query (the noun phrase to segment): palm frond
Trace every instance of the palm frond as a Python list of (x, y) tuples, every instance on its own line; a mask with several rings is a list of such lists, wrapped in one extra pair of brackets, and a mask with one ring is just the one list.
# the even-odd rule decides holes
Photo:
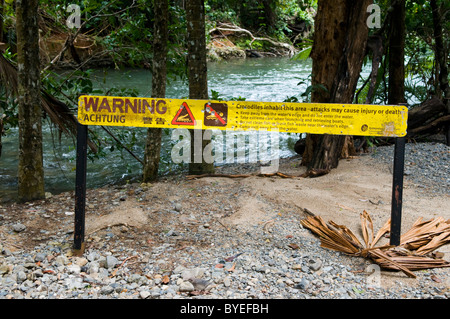
[(450, 243), (450, 220), (445, 221), (443, 217), (439, 217), (423, 222), (420, 217), (407, 232), (401, 238), (400, 246), (391, 246), (387, 245), (375, 247), (375, 245), (383, 235), (390, 231), (390, 221), (389, 219), (374, 237), (372, 218), (365, 210), (360, 216), (362, 227), (362, 234), (365, 246), (364, 247), (351, 230), (344, 226), (338, 225), (332, 221), (325, 223), (320, 216), (310, 216), (305, 219), (301, 220), (301, 224), (320, 237), (322, 247), (331, 249), (345, 253), (353, 256), (366, 257), (370, 258), (382, 268), (402, 271), (409, 277), (415, 278), (417, 276), (411, 271), (431, 268), (450, 267), (450, 263), (442, 259), (435, 258), (428, 256), (431, 252), (444, 245)]
[[(43, 109), (55, 125), (63, 132), (76, 137), (77, 127), (77, 120), (67, 105), (41, 88), (41, 104)], [(4, 86), (7, 93), (13, 96), (18, 96), (18, 72), (15, 66), (6, 58), (0, 53), (0, 81)], [(89, 146), (93, 152), (97, 152), (97, 146), (90, 140), (88, 140)]]
[(3, 54), (0, 54), (0, 80), (3, 85), (4, 85), (6, 92), (12, 95), (16, 96), (18, 91), (18, 84), (17, 71), (15, 67), (16, 66), (13, 66), (11, 62), (4, 57)]

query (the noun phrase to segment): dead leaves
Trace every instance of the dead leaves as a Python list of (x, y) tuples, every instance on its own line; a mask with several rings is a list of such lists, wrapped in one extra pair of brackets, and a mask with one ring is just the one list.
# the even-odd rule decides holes
[(215, 265), (215, 268), (222, 268), (228, 272), (233, 272), (235, 271), (236, 263), (237, 262), (234, 262), (230, 265), (232, 266), (226, 266), (225, 264), (219, 263)]
[(168, 284), (170, 281), (170, 279), (168, 275), (164, 275), (161, 280), (161, 283), (164, 284)]
[(450, 242), (450, 220), (445, 221), (443, 217), (439, 217), (434, 219), (423, 222), (421, 217), (416, 221), (409, 231), (401, 237), (401, 245), (410, 250), (416, 250), (417, 255), (425, 255), (430, 253), (434, 250)]
[(225, 268), (225, 270), (229, 272), (233, 272), (235, 271), (236, 263), (235, 261), (231, 266), (230, 268)]
[(375, 246), (382, 237), (390, 231), (390, 219), (385, 223), (375, 235), (372, 220), (368, 213), (365, 211), (360, 215), (362, 230), (362, 234), (364, 246), (360, 241), (346, 226), (336, 224), (332, 221), (325, 223), (320, 216), (310, 216), (302, 220), (301, 224), (320, 237), (321, 241), (321, 247), (336, 250), (350, 255), (363, 257), (371, 259), (378, 264), (381, 268), (402, 271), (409, 277), (415, 278), (417, 276), (411, 271), (431, 268), (444, 267), (449, 267), (450, 263), (442, 259), (442, 254), (437, 253), (431, 254), (434, 250), (450, 242), (450, 220), (446, 221), (441, 217), (425, 221), (420, 218), (416, 221), (409, 231), (402, 235), (400, 245), (396, 247), (388, 245), (380, 246)]

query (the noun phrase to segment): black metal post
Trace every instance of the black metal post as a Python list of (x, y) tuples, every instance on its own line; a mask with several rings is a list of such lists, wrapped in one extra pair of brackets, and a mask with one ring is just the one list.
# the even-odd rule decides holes
[(85, 222), (86, 185), (87, 154), (87, 144), (88, 130), (87, 126), (77, 123), (77, 136), (76, 171), (75, 201), (75, 212), (74, 245), (74, 250), (82, 252), (84, 250)]
[(403, 185), (404, 165), (405, 149), (406, 137), (400, 137), (396, 138), (394, 152), (393, 182), (392, 195), (391, 221), (390, 240), (390, 245), (398, 246), (400, 244), (401, 228), (402, 203)]

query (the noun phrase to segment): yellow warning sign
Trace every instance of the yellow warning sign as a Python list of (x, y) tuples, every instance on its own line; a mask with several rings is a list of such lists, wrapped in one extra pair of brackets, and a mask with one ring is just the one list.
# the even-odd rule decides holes
[(253, 130), (261, 130), (297, 133), (373, 136), (389, 136), (398, 137), (406, 135), (408, 110), (406, 106), (345, 104), (303, 103), (271, 102), (193, 100), (126, 97), (94, 96), (83, 95), (79, 97), (78, 112), (78, 121), (85, 125), (122, 126), (165, 128), (213, 129), (242, 131)]

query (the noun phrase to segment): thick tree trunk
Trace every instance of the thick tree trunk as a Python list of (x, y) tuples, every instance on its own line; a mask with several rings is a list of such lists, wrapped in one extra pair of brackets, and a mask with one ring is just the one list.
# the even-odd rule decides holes
[(405, 0), (396, 0), (392, 6), (394, 11), (391, 17), (390, 26), (389, 53), (389, 76), (388, 99), (389, 104), (394, 105), (406, 103), (404, 95), (404, 79), (405, 75), (404, 62), (405, 28)]
[[(167, 54), (168, 48), (167, 44), (168, 40), (168, 0), (154, 0), (155, 13), (154, 30), (153, 53), (152, 80), (152, 97), (164, 98), (166, 93), (167, 63)], [(143, 173), (143, 181), (148, 182), (157, 180), (158, 176), (159, 163), (160, 159), (161, 145), (162, 129), (158, 128), (149, 128), (147, 132), (147, 137), (144, 160)]]
[(19, 128), (19, 152), (18, 175), (18, 193), (19, 201), (27, 201), (45, 198), (44, 183), (43, 154), (42, 147), (42, 113), (40, 89), (39, 31), (38, 26), (38, 0), (16, 0), (16, 7), (17, 56), (18, 66), (18, 94)]
[[(4, 10), (4, 0), (0, 0), (0, 42), (3, 42), (3, 26), (4, 14), (3, 16)], [(0, 156), (1, 158), (2, 150), (2, 143), (3, 125), (3, 119), (1, 115), (0, 117)], [(0, 49), (1, 51), (1, 47)]]
[[(368, 38), (368, 29), (366, 22), (368, 16), (367, 7), (373, 2), (369, 0), (358, 1), (354, 0), (345, 0), (331, 1), (319, 0), (315, 24), (314, 44), (311, 54), (313, 60), (312, 79), (313, 87), (321, 83), (327, 90), (315, 89), (312, 94), (312, 102), (325, 103), (352, 103), (353, 98), (362, 65)], [(308, 166), (308, 172), (319, 170), (325, 173), (336, 167), (342, 154), (349, 154), (352, 148), (352, 138), (348, 136), (314, 135), (307, 135), (305, 151), (302, 158), (302, 165)]]
[(0, 42), (3, 42), (3, 35), (4, 17), (4, 0), (0, 0)]
[[(207, 69), (206, 52), (205, 25), (205, 9), (203, 0), (187, 0), (186, 5), (187, 32), (188, 62), (189, 94), (189, 99), (208, 99)], [(197, 156), (194, 156), (195, 151), (200, 152), (203, 154), (203, 149), (210, 141), (202, 139), (202, 149), (195, 150), (194, 135), (194, 130), (190, 130), (191, 136), (191, 161), (189, 164), (189, 174), (196, 175), (214, 172), (214, 163), (206, 163), (202, 155), (200, 163), (195, 160)]]
[[(439, 85), (444, 102), (446, 106), (447, 111), (447, 115), (450, 115), (450, 86), (448, 82), (448, 67), (446, 59), (447, 55), (443, 40), (442, 23), (442, 14), (440, 11), (436, 0), (430, 0), (430, 5), (432, 9), (433, 18), (433, 22), (435, 45), (435, 56), (439, 71)], [(444, 128), (447, 140), (447, 145), (450, 146), (450, 125), (447, 124), (445, 128)]]

